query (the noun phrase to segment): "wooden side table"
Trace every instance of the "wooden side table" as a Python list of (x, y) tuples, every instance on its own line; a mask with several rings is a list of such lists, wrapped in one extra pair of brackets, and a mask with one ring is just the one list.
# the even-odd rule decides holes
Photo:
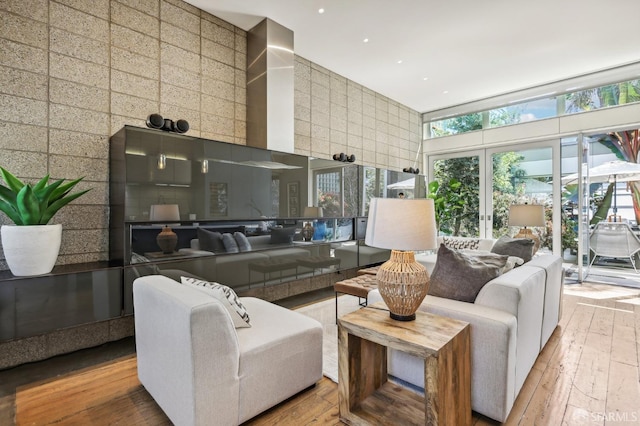
[[(470, 356), (470, 328), (468, 323), (424, 312), (417, 312), (415, 321), (400, 322), (391, 319), (384, 303), (380, 302), (343, 316), (338, 320), (339, 366), (339, 404), (340, 420), (351, 425), (378, 425), (382, 424), (423, 425), (471, 425)], [(423, 396), (387, 380), (387, 348), (399, 350), (424, 359), (425, 371), (425, 395)]]

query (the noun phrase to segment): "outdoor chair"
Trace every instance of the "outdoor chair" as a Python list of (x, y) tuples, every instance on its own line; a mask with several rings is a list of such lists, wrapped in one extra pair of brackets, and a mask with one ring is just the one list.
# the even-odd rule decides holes
[(593, 257), (589, 266), (591, 267), (597, 257), (618, 258), (629, 258), (635, 271), (638, 272), (635, 261), (635, 256), (640, 250), (640, 240), (627, 223), (617, 222), (600, 222), (595, 227), (591, 234), (589, 241), (591, 249), (593, 253)]

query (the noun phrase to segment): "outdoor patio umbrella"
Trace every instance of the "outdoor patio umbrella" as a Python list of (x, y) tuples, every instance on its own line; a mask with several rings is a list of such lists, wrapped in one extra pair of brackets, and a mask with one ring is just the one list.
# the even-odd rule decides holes
[(415, 177), (412, 177), (412, 178), (402, 181), (387, 185), (386, 188), (389, 189), (414, 189), (415, 187)]
[[(589, 169), (589, 181), (593, 183), (614, 182), (614, 190), (613, 199), (614, 203), (613, 210), (615, 216), (617, 213), (617, 204), (616, 200), (617, 182), (640, 181), (640, 164), (618, 160), (607, 162)], [(575, 173), (561, 178), (564, 185), (573, 183), (577, 183), (579, 174)]]

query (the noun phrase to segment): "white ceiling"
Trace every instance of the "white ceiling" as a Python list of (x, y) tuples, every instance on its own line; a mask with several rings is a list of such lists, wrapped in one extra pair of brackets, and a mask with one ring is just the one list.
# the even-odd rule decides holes
[(294, 31), (294, 51), (299, 55), (420, 112), (432, 111), (634, 62), (640, 61), (640, 32), (634, 21), (640, 12), (640, 0), (545, 0), (525, 1), (503, 0), (251, 0), (185, 0), (191, 4), (246, 30), (267, 17)]

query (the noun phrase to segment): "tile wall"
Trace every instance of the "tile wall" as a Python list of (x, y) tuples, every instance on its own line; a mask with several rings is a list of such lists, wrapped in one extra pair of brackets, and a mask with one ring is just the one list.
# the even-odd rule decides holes
[[(142, 126), (147, 115), (155, 112), (172, 119), (186, 119), (192, 125), (189, 134), (239, 144), (246, 144), (246, 32), (179, 0), (2, 0), (0, 4), (0, 164), (23, 179), (34, 180), (48, 173), (54, 178), (86, 177), (79, 187), (93, 190), (57, 214), (53, 222), (63, 224), (64, 231), (59, 264), (106, 260), (108, 256), (108, 137), (126, 124)], [(357, 155), (357, 163), (399, 170), (412, 165), (421, 139), (420, 114), (301, 57), (296, 57), (295, 72), (295, 153), (326, 158), (340, 152)], [(0, 252), (0, 270), (7, 268)], [(9, 222), (0, 214), (0, 224)]]

